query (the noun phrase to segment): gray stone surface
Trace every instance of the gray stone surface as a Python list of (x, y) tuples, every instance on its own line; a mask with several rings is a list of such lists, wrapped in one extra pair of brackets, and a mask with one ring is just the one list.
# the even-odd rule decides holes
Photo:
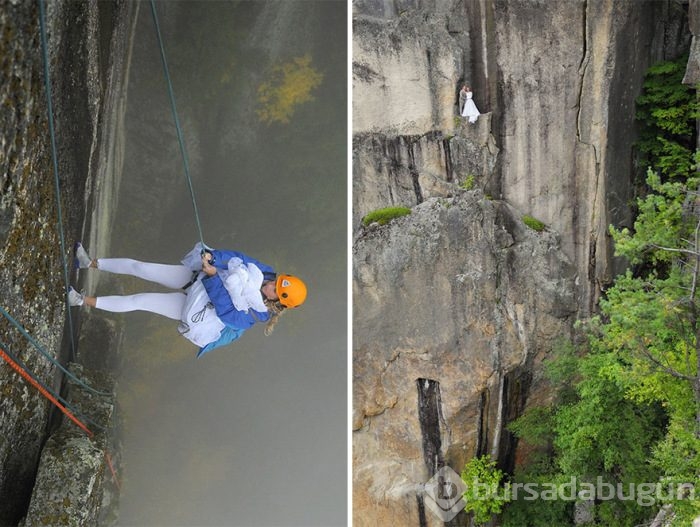
[[(460, 152), (449, 157), (451, 166), (481, 164), (479, 187), (492, 196), (503, 199), (562, 233), (562, 246), (581, 273), (581, 314), (589, 313), (603, 288), (617, 271), (606, 226), (629, 224), (633, 177), (634, 101), (640, 90), (645, 69), (656, 61), (676, 57), (688, 47), (691, 38), (683, 5), (675, 3), (596, 0), (592, 2), (562, 0), (551, 2), (508, 0), (495, 1), (459, 0), (453, 2), (401, 3), (356, 1), (353, 5), (353, 130), (355, 147), (377, 136), (376, 147), (362, 147), (353, 170), (354, 227), (364, 213), (379, 207), (410, 203), (410, 186), (403, 181), (397, 193), (390, 193), (382, 180), (373, 192), (372, 179), (381, 179), (384, 168), (403, 164), (386, 145), (411, 145), (418, 137), (458, 136), (457, 95), (461, 82), (473, 86), (475, 102), (482, 113), (490, 114), (488, 130), (493, 137), (492, 146), (481, 152)], [(425, 177), (450, 175), (449, 167), (425, 170)]]
[[(111, 441), (114, 413), (114, 398), (94, 395), (73, 384), (69, 403), (80, 413), (78, 417), (94, 435), (90, 436), (66, 418), (61, 427), (51, 435), (43, 449), (28, 511), (22, 523), (22, 527), (86, 525), (105, 525), (101, 520), (105, 514), (103, 507), (106, 486), (117, 487), (106, 460), (115, 454)], [(103, 391), (111, 394), (114, 383), (109, 376), (84, 369), (79, 364), (72, 364), (70, 370), (77, 376)]]
[(688, 63), (683, 81), (684, 83), (697, 85), (700, 81), (700, 2), (697, 0), (689, 0), (688, 5), (688, 9), (689, 27), (692, 34), (692, 38)]
[[(2, 305), (50, 355), (66, 364), (70, 356), (70, 337), (64, 330), (65, 319), (63, 259), (60, 248), (54, 181), (40, 40), (38, 2), (4, 0), (0, 2), (0, 230), (0, 281), (3, 285)], [(92, 220), (84, 214), (91, 204), (105, 178), (98, 167), (112, 160), (109, 147), (115, 97), (119, 98), (123, 84), (133, 13), (129, 2), (56, 2), (46, 2), (48, 46), (66, 251), (69, 262), (72, 243), (90, 231)], [(16, 525), (27, 512), (44, 443), (49, 447), (42, 457), (59, 456), (78, 440), (61, 430), (47, 442), (54, 423), (52, 406), (4, 363), (0, 369), (0, 525)], [(61, 387), (61, 375), (3, 318), (0, 322), (0, 340), (3, 346), (19, 357), (41, 381), (57, 392)], [(72, 321), (77, 335), (81, 321), (76, 318)], [(85, 453), (90, 449), (84, 444), (80, 449)], [(73, 525), (81, 523), (68, 515)]]
[[(524, 224), (519, 213), (504, 202), (487, 200), (480, 191), (463, 191), (451, 198), (429, 198), (410, 213), (383, 226), (372, 226), (358, 232), (353, 249), (354, 353), (353, 374), (354, 484), (354, 525), (386, 525), (392, 517), (395, 524), (418, 525), (415, 487), (429, 479), (421, 449), (422, 437), (417, 411), (416, 379), (438, 380), (442, 394), (442, 454), (447, 464), (459, 470), (476, 450), (501, 449), (497, 439), (499, 388), (503, 378), (542, 359), (559, 337), (567, 334), (577, 309), (574, 283), (577, 276), (553, 232), (535, 232)], [(480, 438), (477, 423), (480, 419), (491, 432)], [(521, 403), (513, 393), (505, 402), (514, 406)], [(541, 381), (536, 377), (530, 381), (537, 388)], [(489, 394), (485, 406), (480, 400), (483, 394)]]

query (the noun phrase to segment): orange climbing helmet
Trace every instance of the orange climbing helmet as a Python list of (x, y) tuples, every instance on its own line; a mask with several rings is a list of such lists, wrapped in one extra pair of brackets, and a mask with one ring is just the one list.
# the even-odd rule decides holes
[(291, 308), (299, 306), (305, 301), (307, 294), (307, 290), (306, 286), (302, 280), (294, 276), (283, 274), (277, 277), (276, 284), (276, 292), (279, 298), (279, 302), (287, 308)]

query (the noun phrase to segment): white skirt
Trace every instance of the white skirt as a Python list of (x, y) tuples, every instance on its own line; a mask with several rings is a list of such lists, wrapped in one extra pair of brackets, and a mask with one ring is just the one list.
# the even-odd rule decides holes
[(471, 98), (466, 100), (462, 113), (462, 117), (468, 117), (469, 122), (472, 123), (476, 122), (479, 116), (481, 115), (475, 104)]
[(187, 290), (187, 299), (183, 308), (181, 317), (181, 321), (178, 327), (178, 331), (186, 338), (196, 345), (202, 347), (212, 342), (218, 340), (225, 325), (218, 317), (214, 308), (202, 283), (200, 278)]

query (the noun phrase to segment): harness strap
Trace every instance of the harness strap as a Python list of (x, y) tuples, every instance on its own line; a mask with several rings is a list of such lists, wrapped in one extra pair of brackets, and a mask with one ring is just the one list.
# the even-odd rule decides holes
[(193, 271), (193, 274), (191, 280), (180, 289), (187, 291), (186, 290), (189, 288), (197, 281), (199, 275), (199, 271)]

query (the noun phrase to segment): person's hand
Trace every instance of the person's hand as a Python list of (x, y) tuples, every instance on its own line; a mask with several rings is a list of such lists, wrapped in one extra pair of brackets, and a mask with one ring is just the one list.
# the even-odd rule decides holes
[(210, 276), (214, 276), (217, 272), (216, 268), (212, 266), (209, 262), (212, 258), (211, 253), (205, 252), (202, 256), (202, 270), (206, 275)]

